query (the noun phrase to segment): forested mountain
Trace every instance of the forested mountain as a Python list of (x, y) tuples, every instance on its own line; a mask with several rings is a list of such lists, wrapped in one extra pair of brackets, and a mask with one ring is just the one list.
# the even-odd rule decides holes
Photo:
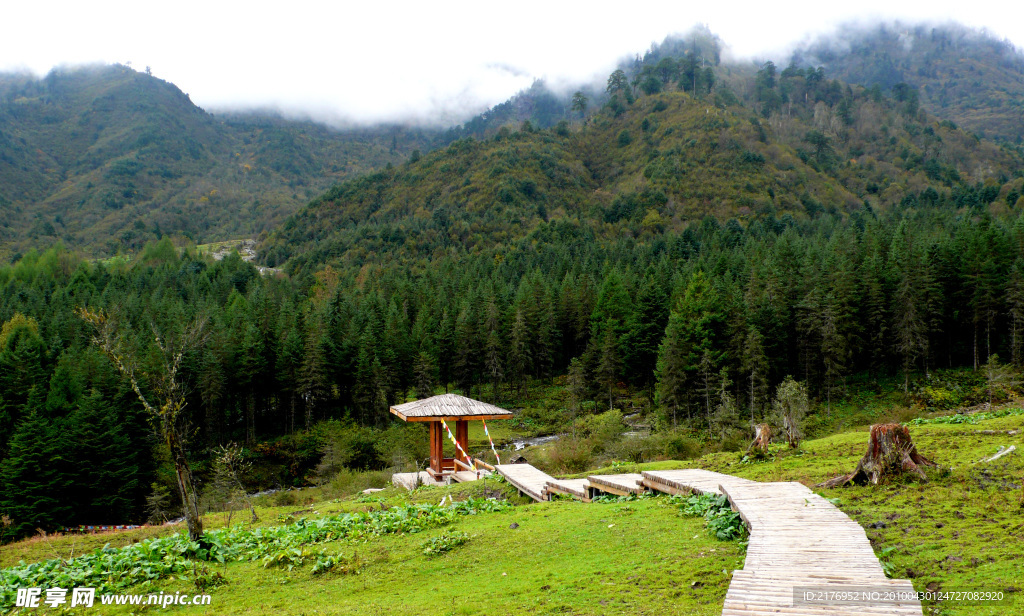
[(824, 67), (828, 73), (844, 81), (869, 87), (877, 85), (887, 92), (900, 83), (909, 84), (919, 92), (921, 105), (929, 112), (984, 137), (1018, 143), (1024, 138), (1024, 53), (1010, 42), (998, 39), (987, 33), (955, 24), (933, 25), (897, 23), (866, 27), (848, 26), (796, 51), (791, 61), (800, 68)]
[(505, 127), (486, 140), (464, 139), (401, 166), (340, 184), (287, 221), (260, 248), (269, 264), (311, 269), (327, 263), (350, 265), (405, 259), (425, 259), (451, 251), (498, 249), (538, 229), (555, 224), (602, 238), (655, 236), (667, 229), (679, 232), (708, 215), (741, 226), (764, 216), (814, 217), (825, 211), (841, 214), (883, 212), (924, 203), (937, 207), (1011, 207), (1020, 195), (1021, 156), (930, 117), (905, 91), (892, 97), (829, 79), (821, 70), (777, 69), (769, 63), (747, 84), (735, 82), (744, 102), (727, 87), (714, 88), (711, 69), (700, 69), (697, 93), (682, 91), (694, 82), (679, 73), (638, 70), (635, 91), (627, 74), (617, 71), (608, 84), (614, 95), (582, 125), (563, 122), (551, 130), (537, 130), (526, 122), (518, 131)]
[(395, 127), (338, 131), (310, 122), (288, 121), (268, 115), (212, 115), (197, 107), (174, 85), (121, 65), (53, 71), (43, 79), (14, 74), (0, 76), (0, 259), (58, 240), (94, 255), (110, 255), (122, 250), (135, 250), (164, 234), (184, 235), (200, 242), (255, 235), (268, 230), (335, 182), (406, 159), (413, 150), (430, 147), (434, 133)]
[[(603, 80), (575, 85), (567, 89), (566, 83), (556, 88), (539, 79), (528, 88), (519, 92), (507, 100), (447, 131), (440, 146), (466, 137), (479, 138), (491, 137), (503, 127), (517, 127), (526, 122), (536, 128), (551, 128), (561, 121), (578, 120), (591, 111), (601, 108), (610, 98)], [(650, 88), (652, 75), (659, 80), (668, 79), (679, 84), (679, 89), (688, 91), (686, 84), (691, 88), (696, 86), (695, 71), (720, 64), (724, 43), (704, 25), (693, 28), (684, 35), (674, 34), (669, 36), (660, 44), (654, 43), (644, 54), (621, 60), (617, 68), (630, 77), (631, 89), (636, 90), (644, 79)]]

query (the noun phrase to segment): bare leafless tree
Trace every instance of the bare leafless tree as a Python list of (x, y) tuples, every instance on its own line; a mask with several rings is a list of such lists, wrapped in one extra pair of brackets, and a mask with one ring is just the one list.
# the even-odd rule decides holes
[(125, 334), (117, 320), (101, 309), (79, 308), (78, 315), (94, 328), (93, 343), (101, 350), (128, 381), (168, 447), (175, 470), (190, 538), (198, 542), (203, 532), (194, 483), (186, 452), (187, 429), (184, 413), (187, 403), (188, 390), (180, 374), (183, 360), (187, 353), (202, 346), (206, 338), (206, 318), (196, 318), (174, 334), (161, 332), (154, 322), (151, 326), (156, 348), (159, 352), (156, 366), (150, 372), (141, 367), (139, 357), (125, 343)]

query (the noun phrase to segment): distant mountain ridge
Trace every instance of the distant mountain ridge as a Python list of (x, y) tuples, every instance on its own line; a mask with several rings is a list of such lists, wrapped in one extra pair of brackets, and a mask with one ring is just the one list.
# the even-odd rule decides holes
[(1024, 141), (1024, 53), (1010, 42), (996, 38), (987, 32), (952, 23), (935, 25), (894, 22), (871, 26), (846, 26), (796, 50), (790, 59), (796, 66), (807, 67), (823, 66), (830, 75), (847, 82), (871, 87), (878, 84), (885, 91), (902, 82), (917, 89), (922, 107), (937, 116), (947, 119), (983, 137), (1014, 143)]
[[(198, 243), (262, 235), (271, 231), (335, 184), (416, 159), (434, 149), (467, 138), (489, 140), (497, 135), (557, 128), (560, 134), (583, 122), (597, 122), (587, 138), (593, 149), (568, 153), (569, 158), (593, 169), (610, 164), (603, 172), (650, 167), (649, 150), (617, 145), (618, 134), (595, 141), (597, 126), (618, 125), (601, 111), (616, 99), (616, 105), (660, 91), (708, 90), (707, 104), (723, 112), (740, 104), (762, 112), (749, 121), (764, 123), (757, 135), (777, 133), (794, 152), (808, 148), (793, 131), (815, 130), (831, 140), (829, 147), (856, 160), (859, 151), (843, 142), (852, 127), (835, 125), (853, 121), (849, 107), (836, 107), (836, 100), (857, 98), (841, 90), (854, 83), (879, 90), (873, 97), (896, 97), (956, 127), (1012, 145), (1024, 139), (1024, 57), (1016, 47), (981, 32), (957, 26), (891, 25), (847, 29), (795, 51), (788, 69), (778, 66), (778, 100), (760, 100), (765, 91), (752, 63), (720, 64), (725, 43), (704, 27), (670, 38), (619, 64), (624, 80), (618, 98), (611, 96), (603, 80), (578, 86), (586, 108), (575, 105), (569, 92), (553, 90), (541, 82), (450, 130), (384, 126), (335, 130), (311, 121), (294, 121), (265, 114), (210, 114), (197, 107), (174, 85), (121, 65), (55, 70), (44, 78), (0, 73), (0, 260), (59, 241), (92, 257), (133, 250), (164, 234), (187, 236)], [(929, 173), (938, 178), (941, 157), (912, 134), (906, 143), (867, 147), (895, 169), (929, 160)], [(788, 116), (794, 96), (821, 79), (836, 80), (822, 101), (828, 108), (794, 124)], [(739, 188), (723, 198), (730, 203), (745, 199), (757, 205), (764, 196), (746, 191), (760, 171), (746, 162), (731, 169)], [(656, 131), (624, 126), (631, 139), (651, 143)], [(883, 125), (891, 142), (904, 128), (902, 115)], [(910, 118), (917, 130), (928, 130), (927, 120)], [(277, 247), (279, 260), (294, 252)], [(1008, 178), (1018, 172), (998, 164)], [(631, 152), (638, 160), (621, 159), (622, 152)], [(950, 160), (943, 169), (955, 169), (959, 163)], [(731, 215), (731, 207), (718, 207), (724, 215)]]
[(182, 234), (201, 242), (255, 235), (268, 230), (335, 182), (407, 159), (414, 150), (432, 147), (436, 132), (392, 126), (340, 131), (317, 124), (254, 114), (213, 115), (197, 107), (175, 85), (120, 65), (53, 71), (43, 79), (8, 73), (0, 77), (0, 252), (11, 254), (59, 240), (88, 254), (101, 255), (134, 249), (163, 233)]
[(536, 242), (600, 241), (623, 237), (654, 238), (666, 230), (678, 232), (709, 219), (740, 229), (750, 224), (777, 225), (783, 217), (813, 218), (825, 212), (843, 216), (871, 216), (883, 212), (904, 212), (909, 216), (920, 208), (944, 210), (952, 215), (972, 215), (1020, 206), (1022, 157), (1016, 151), (983, 141), (921, 110), (915, 101), (843, 84), (816, 70), (788, 69), (777, 74), (765, 67), (757, 75), (729, 77), (743, 101), (730, 91), (683, 93), (673, 81), (648, 86), (651, 93), (620, 91), (584, 122), (562, 123), (544, 131), (526, 123), (516, 131), (506, 126), (489, 138), (460, 140), (409, 163), (339, 184), (286, 221), (258, 249), (267, 264), (306, 274), (326, 265), (353, 269), (388, 262), (411, 268), (444, 257), (504, 249), (536, 238)]

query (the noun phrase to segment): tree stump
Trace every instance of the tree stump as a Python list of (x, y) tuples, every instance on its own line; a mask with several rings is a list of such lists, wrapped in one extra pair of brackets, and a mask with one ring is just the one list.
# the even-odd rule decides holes
[(755, 426), (755, 440), (749, 445), (745, 455), (750, 453), (752, 449), (766, 455), (768, 452), (768, 446), (772, 437), (772, 430), (769, 424), (762, 423)]
[(819, 484), (814, 487), (834, 487), (854, 484), (861, 485), (868, 483), (877, 484), (884, 477), (907, 472), (915, 474), (923, 481), (927, 482), (927, 478), (920, 466), (938, 467), (936, 463), (920, 455), (912, 442), (908, 429), (900, 424), (899, 423), (871, 425), (868, 449), (853, 472), (839, 476)]

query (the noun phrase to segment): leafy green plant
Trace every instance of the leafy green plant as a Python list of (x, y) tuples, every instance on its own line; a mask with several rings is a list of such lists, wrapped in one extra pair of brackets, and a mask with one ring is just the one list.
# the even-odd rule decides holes
[(220, 571), (212, 571), (205, 565), (201, 567), (193, 566), (193, 582), (197, 590), (201, 592), (227, 584), (229, 582)]
[(279, 567), (286, 567), (290, 571), (296, 566), (302, 565), (310, 555), (302, 548), (287, 548), (268, 555), (263, 558), (263, 564), (264, 568)]
[(880, 563), (886, 576), (890, 578), (894, 575), (896, 568), (895, 564), (889, 560), (890, 554), (896, 550), (896, 546), (891, 546), (882, 549), (879, 553), (878, 556)]
[(686, 497), (672, 497), (673, 502), (679, 504), (684, 515), (703, 516), (706, 520), (710, 531), (717, 539), (725, 541), (738, 540), (743, 538), (747, 535), (747, 531), (738, 512), (733, 512), (727, 498), (723, 495), (705, 494)]
[(948, 415), (930, 418), (915, 418), (904, 425), (931, 425), (935, 424), (950, 425), (968, 424), (973, 425), (985, 420), (1024, 414), (1024, 409), (1014, 408), (1009, 408), (986, 412), (967, 414), (958, 414)]
[(465, 544), (469, 539), (468, 534), (460, 531), (456, 531), (446, 530), (436, 537), (425, 541), (421, 545), (424, 554), (428, 556), (438, 556), (448, 552), (459, 546)]
[(347, 513), (310, 520), (306, 518), (281, 526), (252, 529), (241, 526), (206, 532), (203, 537), (207, 548), (181, 534), (152, 539), (118, 549), (107, 546), (73, 559), (55, 559), (12, 567), (0, 570), (0, 611), (14, 607), (17, 589), (27, 587), (65, 587), (94, 586), (98, 594), (116, 592), (137, 584), (187, 573), (194, 570), (197, 561), (225, 563), (236, 561), (263, 562), (265, 567), (293, 567), (305, 562), (310, 556), (308, 546), (346, 539), (359, 540), (389, 534), (410, 534), (450, 524), (460, 517), (482, 513), (503, 511), (513, 506), (505, 501), (472, 498), (443, 507), (436, 505), (411, 505), (364, 513)]
[(329, 573), (345, 575), (358, 573), (361, 563), (357, 553), (350, 557), (346, 557), (342, 554), (328, 555), (322, 552), (311, 570), (311, 574), (315, 576), (321, 575)]

